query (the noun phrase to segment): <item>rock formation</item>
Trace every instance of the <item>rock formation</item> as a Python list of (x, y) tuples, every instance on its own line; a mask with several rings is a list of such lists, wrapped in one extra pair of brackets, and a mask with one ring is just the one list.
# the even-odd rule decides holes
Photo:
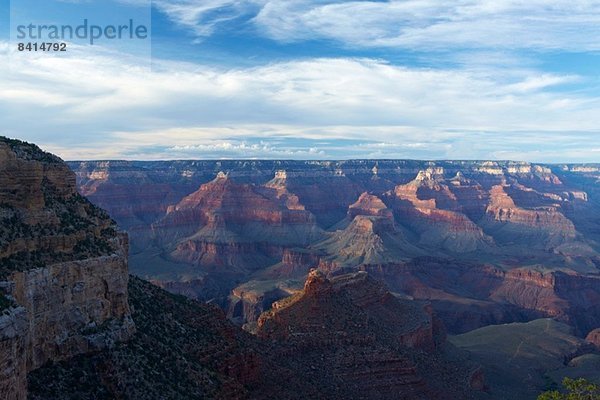
[(595, 346), (600, 350), (600, 328), (597, 328), (588, 333), (586, 337), (586, 341), (593, 344)]
[(262, 315), (258, 322), (257, 333), (259, 337), (285, 344), (287, 357), (291, 357), (299, 363), (307, 363), (336, 389), (335, 394), (336, 398), (427, 399), (471, 398), (474, 394), (466, 384), (475, 368), (467, 364), (460, 367), (455, 364), (447, 381), (441, 382), (431, 378), (442, 364), (443, 353), (440, 349), (445, 339), (442, 328), (426, 305), (396, 298), (381, 284), (373, 280), (364, 272), (328, 278), (319, 270), (312, 270), (309, 274), (302, 292), (275, 303), (272, 310)]
[(262, 312), (269, 310), (274, 302), (290, 296), (298, 292), (301, 287), (301, 282), (297, 280), (291, 280), (261, 280), (260, 281), (252, 280), (241, 285), (233, 289), (228, 301), (228, 310), (227, 314), (230, 319), (239, 325), (245, 325), (246, 330), (253, 331), (255, 324)]
[(377, 264), (402, 260), (425, 254), (408, 242), (403, 231), (396, 226), (393, 213), (378, 197), (364, 192), (356, 202), (349, 206), (346, 219), (337, 225), (341, 229), (337, 231), (329, 238), (312, 246), (316, 251), (330, 256), (321, 258), (325, 261), (336, 264), (339, 268), (345, 266), (354, 266), (362, 264)]
[[(296, 161), (254, 161), (91, 162), (70, 164), (77, 172), (80, 188), (89, 191), (91, 199), (100, 199), (124, 226), (134, 219), (151, 231), (150, 222), (143, 222), (142, 204), (128, 211), (121, 204), (147, 202), (149, 219), (170, 210), (153, 222), (157, 246), (141, 250), (149, 240), (138, 235), (138, 227), (132, 228), (132, 271), (176, 292), (216, 302), (230, 312), (232, 290), (249, 282), (256, 288), (265, 286), (272, 289), (246, 292), (244, 306), (251, 316), (265, 307), (252, 305), (254, 299), (272, 299), (284, 294), (273, 289), (286, 280), (303, 278), (312, 266), (331, 272), (367, 270), (385, 280), (394, 290), (420, 299), (430, 299), (451, 332), (462, 332), (492, 323), (504, 323), (551, 316), (573, 325), (579, 335), (597, 327), (598, 314), (591, 305), (598, 294), (594, 287), (600, 264), (600, 174), (598, 165), (547, 165), (508, 161), (424, 161), (400, 160)], [(286, 216), (315, 216), (313, 222), (287, 223)], [(420, 265), (427, 256), (434, 258), (431, 277)], [(141, 192), (171, 193), (160, 198), (136, 198)], [(132, 194), (122, 199), (115, 186), (125, 195), (128, 184)], [(204, 188), (186, 197), (181, 191), (193, 192), (200, 186)], [(581, 295), (566, 294), (577, 289)], [(180, 196), (169, 205), (166, 200)], [(459, 276), (463, 286), (454, 283)], [(224, 175), (214, 180), (220, 170)]]
[(508, 186), (496, 185), (490, 191), (490, 197), (489, 204), (486, 210), (486, 216), (484, 224), (497, 241), (513, 244), (524, 243), (528, 246), (542, 246), (547, 249), (557, 246), (570, 239), (575, 239), (576, 232), (574, 224), (559, 212), (559, 206), (543, 206), (532, 209), (526, 209), (516, 206), (515, 201), (507, 193)]
[(242, 270), (268, 266), (268, 259), (276, 255), (280, 255), (284, 246), (306, 245), (320, 237), (321, 233), (311, 213), (305, 210), (296, 198), (269, 186), (263, 187), (236, 184), (225, 173), (220, 173), (213, 181), (201, 186), (199, 190), (185, 197), (176, 206), (170, 207), (165, 217), (153, 226), (158, 242), (167, 246), (173, 244), (174, 248), (171, 255), (174, 259), (189, 262), (200, 266), (237, 268)]
[(439, 248), (455, 252), (463, 252), (484, 251), (492, 244), (492, 240), (472, 221), (465, 215), (461, 213), (457, 198), (447, 185), (443, 181), (443, 169), (430, 169), (419, 172), (414, 180), (404, 185), (398, 185), (393, 192), (393, 207), (401, 223), (405, 223), (412, 229), (419, 234), (420, 244), (434, 249)]
[(26, 374), (51, 361), (65, 360), (79, 354), (105, 349), (129, 338), (135, 329), (130, 317), (127, 293), (127, 237), (117, 233), (115, 223), (104, 213), (78, 194), (75, 185), (75, 176), (61, 160), (32, 145), (19, 141), (0, 138), (0, 215), (2, 222), (0, 229), (0, 302), (3, 306), (0, 312), (0, 391), (8, 399), (26, 399)]
[[(185, 197), (176, 205), (169, 207), (166, 215), (152, 226), (157, 248), (152, 251), (159, 255), (157, 262), (164, 260), (191, 265), (200, 273), (207, 273), (218, 278), (216, 298), (223, 305), (229, 291), (248, 278), (253, 272), (267, 268), (279, 261), (286, 249), (307, 245), (323, 237), (323, 231), (317, 225), (314, 216), (299, 202), (298, 198), (272, 182), (266, 185), (238, 184), (227, 174), (220, 172), (214, 180), (201, 186), (199, 190)], [(178, 287), (178, 292), (201, 293), (206, 291), (199, 280), (193, 280), (187, 285), (179, 285), (174, 281), (171, 287)], [(201, 294), (198, 298), (208, 300), (214, 297)]]

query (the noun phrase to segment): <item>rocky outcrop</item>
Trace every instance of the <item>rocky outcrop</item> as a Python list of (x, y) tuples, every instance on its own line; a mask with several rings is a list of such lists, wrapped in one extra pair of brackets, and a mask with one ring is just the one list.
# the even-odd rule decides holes
[(456, 205), (458, 209), (473, 221), (478, 221), (483, 217), (488, 200), (489, 194), (483, 187), (482, 185), (473, 179), (468, 178), (460, 171), (458, 171), (455, 176), (447, 181), (446, 184), (456, 200)]
[[(467, 377), (458, 378), (464, 371), (455, 367), (452, 374), (456, 381), (443, 392), (438, 390), (445, 383), (429, 379), (429, 374), (423, 372), (423, 368), (432, 358), (443, 357), (438, 348), (444, 341), (444, 337), (430, 310), (425, 305), (397, 298), (363, 272), (328, 278), (319, 270), (312, 270), (308, 276), (302, 292), (273, 304), (273, 310), (262, 314), (258, 322), (257, 333), (259, 337), (287, 344), (287, 356), (302, 362), (310, 362), (314, 370), (339, 388), (337, 393), (338, 397), (357, 399), (362, 398), (404, 399), (417, 398), (429, 399), (438, 398), (470, 398), (472, 393), (466, 383)], [(419, 350), (419, 362), (411, 356), (413, 350)], [(457, 388), (456, 382), (466, 382), (462, 388)]]
[(393, 221), (393, 213), (384, 203), (381, 199), (374, 195), (373, 195), (366, 192), (361, 194), (356, 202), (349, 206), (348, 211), (348, 216), (350, 220), (359, 215), (366, 216), (374, 216), (383, 217)]
[(507, 186), (497, 185), (490, 190), (490, 201), (486, 211), (484, 225), (498, 241), (505, 243), (523, 243), (528, 245), (541, 246), (548, 249), (576, 237), (575, 225), (562, 214), (557, 206), (544, 206), (528, 209), (517, 207), (513, 199), (507, 193)]
[(504, 270), (488, 265), (478, 265), (450, 262), (442, 259), (420, 258), (402, 264), (370, 265), (360, 267), (377, 278), (385, 281), (392, 290), (410, 295), (416, 299), (431, 301), (436, 311), (452, 333), (461, 333), (484, 326), (517, 321), (521, 322), (542, 317), (552, 317), (571, 325), (579, 335), (583, 335), (600, 324), (600, 314), (595, 305), (600, 299), (599, 277), (595, 276), (584, 276), (556, 271), (541, 272), (523, 268)]
[(414, 180), (404, 185), (398, 185), (390, 195), (394, 210), (400, 222), (406, 225), (419, 234), (421, 245), (434, 248), (440, 248), (454, 252), (461, 252), (486, 251), (493, 242), (478, 226), (465, 215), (461, 213), (457, 198), (447, 185), (443, 181), (443, 168), (431, 169), (419, 172)]
[(9, 309), (5, 309), (0, 316), (0, 392), (5, 400), (25, 400), (27, 397), (27, 352), (28, 348), (26, 342), (28, 326), (28, 322), (26, 311), (23, 307), (14, 307)]
[[(433, 323), (431, 311), (414, 302), (401, 300), (395, 297), (381, 284), (373, 280), (364, 272), (339, 276), (329, 279), (321, 271), (314, 269), (309, 274), (302, 292), (273, 304), (273, 310), (262, 315), (258, 322), (258, 336), (266, 338), (299, 342), (303, 345), (338, 345), (355, 340), (359, 341), (374, 341), (375, 331), (385, 325), (386, 333), (395, 343), (413, 348), (432, 350), (436, 348), (436, 341), (442, 333), (434, 330), (438, 326)], [(335, 321), (331, 321), (325, 324), (319, 322), (336, 312), (340, 313)], [(309, 312), (312, 306), (315, 312)]]
[(233, 289), (228, 301), (228, 309), (227, 314), (230, 319), (239, 325), (245, 325), (246, 330), (253, 331), (260, 315), (265, 311), (271, 309), (272, 304), (277, 301), (297, 293), (301, 288), (301, 282), (294, 280), (272, 281), (258, 281), (252, 280)]
[(50, 362), (65, 360), (77, 355), (108, 348), (129, 339), (135, 330), (130, 314), (127, 295), (128, 267), (127, 261), (128, 243), (126, 234), (117, 234), (115, 224), (103, 211), (98, 209), (78, 194), (75, 185), (75, 176), (61, 160), (32, 145), (15, 140), (0, 138), (0, 215), (2, 222), (0, 229), (0, 301), (7, 304), (0, 317), (0, 388), (7, 399), (26, 399), (26, 374)]
[(322, 256), (319, 261), (347, 267), (356, 266), (362, 264), (374, 264), (407, 259), (422, 254), (420, 250), (408, 242), (403, 231), (396, 226), (393, 213), (384, 203), (381, 199), (374, 195), (363, 193), (356, 202), (349, 206), (346, 219), (335, 226), (339, 228), (327, 239), (322, 242), (314, 244), (311, 248)]
[(128, 339), (135, 329), (131, 320), (129, 306), (127, 300), (127, 283), (128, 279), (126, 255), (127, 247), (123, 246), (121, 251), (112, 255), (63, 263), (53, 264), (46, 267), (13, 273), (8, 279), (5, 292), (13, 298), (17, 304), (25, 308), (28, 329), (26, 333), (26, 358), (28, 371), (38, 368), (50, 360), (57, 361), (67, 359), (75, 355), (108, 347)]
[(586, 337), (586, 341), (593, 344), (596, 348), (600, 350), (600, 328), (597, 328), (588, 333)]
[(38, 210), (43, 208), (46, 203), (44, 195), (47, 186), (51, 185), (58, 196), (72, 195), (75, 187), (75, 178), (66, 165), (59, 158), (47, 153), (42, 152), (39, 148), (19, 141), (4, 138), (0, 138), (0, 203), (29, 210)]
[(211, 182), (201, 186), (199, 190), (187, 196), (175, 206), (169, 208), (167, 215), (153, 227), (157, 241), (167, 248), (175, 247), (169, 251), (174, 259), (205, 267), (229, 267), (242, 271), (255, 269), (273, 264), (273, 258), (281, 257), (284, 248), (307, 244), (321, 237), (322, 233), (315, 223), (314, 216), (303, 207), (296, 198), (270, 186), (260, 187), (235, 183), (225, 173), (221, 173)]
[(321, 257), (321, 262), (328, 262), (346, 266), (357, 266), (363, 264), (373, 264), (397, 261), (423, 254), (418, 248), (410, 244), (406, 239), (402, 231), (395, 229), (393, 218), (374, 216), (356, 215), (350, 224), (344, 229), (333, 233), (330, 238), (311, 246), (316, 250), (327, 255), (326, 257)]

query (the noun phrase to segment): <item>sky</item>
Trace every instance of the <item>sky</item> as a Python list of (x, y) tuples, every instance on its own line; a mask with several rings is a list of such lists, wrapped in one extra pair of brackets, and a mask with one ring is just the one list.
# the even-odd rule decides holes
[[(107, 159), (350, 159), (363, 158), (520, 160), (534, 162), (600, 162), (600, 0), (456, 1), (413, 0), (363, 1), (299, 0), (152, 0), (28, 0), (0, 1), (0, 134), (29, 141), (68, 160)], [(151, 27), (151, 40), (114, 45), (109, 40), (92, 46), (74, 42), (64, 54), (25, 54), (16, 52), (15, 24), (24, 21), (40, 23), (74, 23), (84, 18), (107, 24), (133, 18)]]

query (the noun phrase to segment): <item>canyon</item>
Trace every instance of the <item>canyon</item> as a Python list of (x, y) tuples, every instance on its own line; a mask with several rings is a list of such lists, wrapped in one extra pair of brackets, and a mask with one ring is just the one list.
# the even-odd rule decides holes
[(79, 191), (107, 210), (131, 236), (131, 271), (173, 292), (219, 304), (235, 322), (253, 330), (261, 312), (268, 310), (272, 302), (296, 293), (312, 267), (333, 275), (364, 270), (384, 281), (394, 292), (414, 299), (430, 301), (451, 333), (462, 333), (491, 324), (521, 322), (548, 316), (569, 324), (582, 337), (600, 325), (599, 299), (600, 257), (600, 165), (551, 165), (506, 161), (427, 161), (405, 160), (297, 161), (230, 161), (163, 161), (159, 162), (93, 161), (68, 163), (76, 174)]
[(73, 162), (69, 164), (29, 143), (0, 137), (0, 393), (7, 399), (199, 399), (335, 398), (428, 399), (528, 399), (568, 375), (598, 381), (600, 310), (600, 247), (600, 165), (539, 165), (519, 162), (366, 160), (317, 162), (271, 161)]
[[(3, 399), (194, 399), (203, 398), (226, 399), (379, 398), (479, 398), (485, 395), (479, 366), (456, 356), (445, 335), (443, 326), (428, 304), (396, 297), (384, 285), (362, 272), (341, 275), (330, 280), (319, 270), (311, 270), (301, 289), (294, 291), (290, 301), (258, 316), (254, 336), (230, 322), (220, 307), (166, 292), (154, 284), (128, 274), (129, 238), (103, 210), (93, 205), (76, 191), (75, 176), (61, 160), (31, 144), (0, 137), (0, 209), (3, 220), (0, 253), (0, 392)], [(307, 234), (324, 235), (313, 215), (304, 210), (295, 197), (283, 190), (261, 190), (245, 185), (234, 186), (223, 173), (216, 180), (167, 209), (167, 216), (152, 227), (164, 234), (165, 243), (171, 243), (174, 234), (184, 243), (192, 241), (220, 243), (222, 237), (197, 234), (206, 227), (229, 230), (225, 237), (268, 240), (257, 233), (269, 229), (280, 238), (270, 241), (275, 255), (282, 256), (285, 246), (310, 244), (304, 240)], [(218, 252), (206, 262), (201, 257), (192, 259), (197, 267), (233, 269), (238, 261)], [(189, 229), (175, 232), (163, 228), (181, 223), (177, 213), (183, 213)], [(240, 273), (256, 271), (255, 257), (238, 268)], [(336, 368), (332, 371), (324, 352), (336, 357)], [(206, 205), (213, 213), (198, 213), (198, 205)], [(299, 227), (295, 235), (282, 232), (290, 226)], [(249, 250), (238, 258), (245, 261), (252, 255)], [(344, 314), (335, 326), (328, 321)], [(253, 204), (253, 208), (236, 211), (245, 204)], [(236, 189), (216, 191), (215, 186)], [(176, 257), (180, 248), (176, 246), (171, 248)], [(293, 338), (287, 332), (299, 332)], [(186, 218), (195, 213), (193, 222)]]

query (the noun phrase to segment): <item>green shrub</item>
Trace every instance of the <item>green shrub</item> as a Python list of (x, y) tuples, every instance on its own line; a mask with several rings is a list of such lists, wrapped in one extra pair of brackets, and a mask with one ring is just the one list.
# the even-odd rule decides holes
[(566, 390), (566, 394), (556, 390), (546, 392), (538, 396), (538, 400), (600, 400), (600, 387), (582, 378), (576, 379), (564, 378), (563, 385)]

